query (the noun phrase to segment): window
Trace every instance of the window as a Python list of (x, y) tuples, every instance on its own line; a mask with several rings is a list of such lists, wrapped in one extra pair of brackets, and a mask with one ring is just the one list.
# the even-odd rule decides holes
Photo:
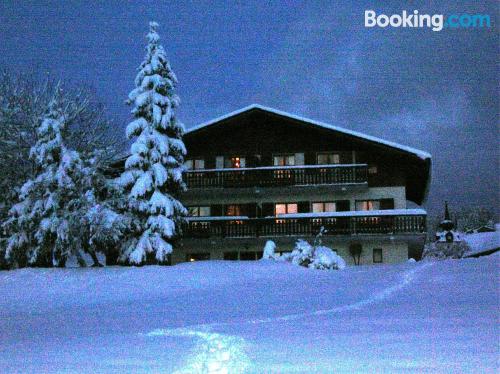
[(190, 159), (185, 161), (185, 166), (187, 170), (200, 170), (205, 168), (205, 163), (204, 159)]
[(386, 199), (374, 200), (364, 200), (356, 201), (356, 210), (360, 211), (375, 210), (387, 210), (394, 209), (394, 199), (390, 198)]
[(336, 153), (321, 153), (317, 154), (317, 164), (320, 165), (339, 164), (340, 162), (340, 154)]
[(293, 214), (298, 213), (298, 204), (296, 203), (278, 203), (280, 204), (275, 204), (275, 214), (276, 216), (284, 214)]
[(380, 248), (374, 248), (373, 251), (373, 263), (382, 263), (383, 261), (382, 253), (382, 249)]
[(295, 165), (295, 155), (291, 154), (292, 155), (276, 155), (274, 156), (274, 160), (273, 162), (274, 166), (291, 166)]
[(225, 168), (245, 168), (246, 166), (246, 161), (245, 157), (235, 156), (236, 157), (225, 158), (224, 162)]
[(333, 212), (337, 211), (336, 210), (336, 203), (334, 202), (315, 202), (313, 203), (312, 204), (312, 209), (313, 213)]
[(229, 252), (224, 252), (224, 260), (238, 261), (238, 252), (236, 251), (233, 251)]
[(187, 254), (186, 256), (186, 260), (189, 262), (202, 261), (209, 260), (210, 258), (210, 253), (194, 253), (192, 254)]
[(378, 200), (362, 200), (360, 201), (356, 201), (356, 210), (358, 211), (362, 211), (379, 210), (380, 208), (380, 201)]
[(188, 212), (189, 216), (196, 217), (201, 217), (210, 216), (210, 207), (208, 206), (198, 206), (196, 207), (188, 207)]
[(241, 251), (240, 254), (240, 260), (243, 261), (248, 261), (257, 260), (257, 256), (256, 252), (250, 251)]
[(244, 261), (251, 261), (258, 260), (262, 258), (263, 252), (261, 251), (231, 251), (229, 252), (224, 252), (224, 260), (237, 261), (237, 260)]
[(226, 205), (225, 210), (225, 216), (240, 216), (243, 214), (241, 205)]
[(378, 169), (376, 165), (370, 165), (368, 169), (368, 173), (371, 175), (377, 174), (378, 173)]

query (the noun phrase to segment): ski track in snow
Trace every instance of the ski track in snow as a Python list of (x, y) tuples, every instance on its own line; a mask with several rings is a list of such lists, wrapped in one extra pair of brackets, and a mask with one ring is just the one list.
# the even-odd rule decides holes
[(185, 367), (174, 372), (175, 374), (192, 373), (208, 373), (212, 374), (235, 373), (243, 373), (252, 364), (245, 352), (246, 341), (240, 337), (222, 334), (210, 331), (214, 328), (242, 324), (265, 324), (275, 322), (285, 322), (312, 316), (318, 316), (343, 312), (351, 310), (358, 310), (389, 298), (395, 293), (400, 291), (410, 284), (421, 271), (432, 265), (432, 263), (426, 263), (403, 273), (401, 281), (363, 300), (350, 304), (333, 308), (308, 312), (292, 314), (276, 317), (229, 322), (194, 325), (182, 328), (166, 329), (157, 329), (143, 335), (150, 337), (190, 337), (196, 339), (196, 343)]

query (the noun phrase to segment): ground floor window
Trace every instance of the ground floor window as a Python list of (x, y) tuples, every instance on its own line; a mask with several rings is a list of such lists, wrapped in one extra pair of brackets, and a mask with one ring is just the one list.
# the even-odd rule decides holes
[(373, 263), (382, 263), (383, 261), (382, 252), (382, 248), (374, 248), (373, 251)]
[(187, 254), (186, 259), (186, 261), (190, 262), (201, 261), (210, 260), (210, 253), (195, 253), (191, 254)]
[(223, 258), (225, 259), (223, 260), (230, 260), (234, 261), (238, 260), (238, 252), (236, 251), (233, 251), (229, 252), (224, 252)]
[(230, 251), (228, 252), (224, 252), (224, 260), (230, 260), (234, 261), (238, 260), (243, 261), (252, 261), (261, 259), (263, 255), (263, 251)]

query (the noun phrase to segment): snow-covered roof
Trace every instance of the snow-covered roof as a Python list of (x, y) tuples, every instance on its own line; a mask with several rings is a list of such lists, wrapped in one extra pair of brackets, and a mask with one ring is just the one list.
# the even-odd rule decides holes
[(315, 125), (320, 127), (339, 132), (359, 138), (381, 144), (413, 154), (424, 160), (432, 158), (429, 153), (410, 147), (376, 137), (329, 124), (293, 114), (258, 104), (252, 104), (248, 106), (208, 121), (195, 126), (187, 130), (186, 133), (191, 133), (237, 115), (254, 109), (258, 109), (278, 115), (291, 118), (300, 121)]
[(463, 235), (463, 240), (467, 243), (470, 248), (470, 252), (467, 253), (467, 257), (472, 255), (490, 251), (500, 248), (500, 233), (497, 229), (497, 231), (491, 232), (475, 233)]

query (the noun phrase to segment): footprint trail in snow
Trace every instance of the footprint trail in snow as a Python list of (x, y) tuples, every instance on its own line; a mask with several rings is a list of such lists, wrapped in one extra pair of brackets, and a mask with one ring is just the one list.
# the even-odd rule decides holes
[(144, 335), (151, 337), (169, 336), (174, 337), (191, 337), (196, 340), (196, 344), (185, 366), (175, 372), (176, 374), (187, 373), (208, 373), (212, 374), (235, 373), (243, 373), (252, 365), (245, 351), (245, 339), (238, 337), (212, 332), (213, 328), (243, 324), (263, 324), (275, 322), (297, 320), (305, 317), (331, 314), (360, 309), (372, 304), (385, 300), (411, 283), (417, 274), (433, 264), (427, 263), (403, 273), (401, 281), (394, 285), (390, 286), (366, 299), (350, 304), (329, 309), (287, 315), (262, 319), (245, 320), (241, 321), (195, 325), (183, 328), (154, 330)]

